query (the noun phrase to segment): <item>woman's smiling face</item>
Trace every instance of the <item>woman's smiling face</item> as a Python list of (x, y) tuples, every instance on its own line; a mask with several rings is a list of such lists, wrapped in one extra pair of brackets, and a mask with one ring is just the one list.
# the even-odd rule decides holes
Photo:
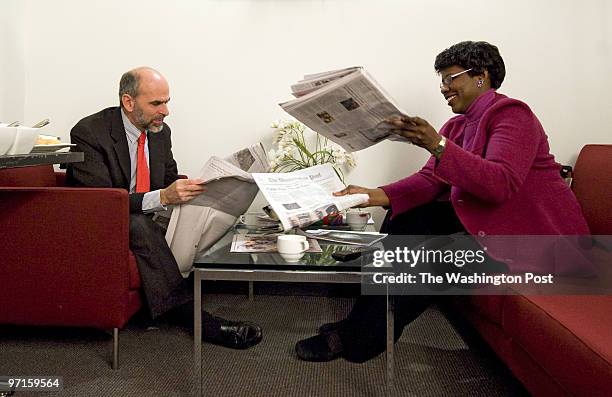
[(479, 95), (487, 90), (490, 86), (487, 76), (486, 70), (484, 75), (480, 75), (470, 76), (465, 68), (454, 65), (440, 71), (442, 82), (440, 86), (441, 92), (454, 113), (459, 114), (465, 113), (468, 108)]

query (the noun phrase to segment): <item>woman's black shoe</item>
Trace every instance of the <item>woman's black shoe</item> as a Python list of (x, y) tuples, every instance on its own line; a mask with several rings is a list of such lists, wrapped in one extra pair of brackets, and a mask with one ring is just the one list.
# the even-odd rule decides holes
[(296, 343), (295, 350), (297, 355), (301, 360), (315, 362), (324, 362), (333, 360), (337, 358), (341, 355), (342, 349), (341, 343), (338, 334), (332, 332), (332, 333), (316, 335), (300, 341)]
[(345, 319), (335, 322), (325, 323), (318, 328), (318, 332), (319, 334), (323, 334), (337, 331), (338, 330), (346, 323), (347, 319)]

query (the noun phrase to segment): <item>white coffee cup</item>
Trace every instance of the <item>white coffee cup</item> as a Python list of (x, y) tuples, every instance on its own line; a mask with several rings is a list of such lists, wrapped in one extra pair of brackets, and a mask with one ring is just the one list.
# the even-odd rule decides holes
[(368, 222), (371, 217), (371, 213), (364, 211), (350, 211), (346, 213), (346, 221), (352, 231), (363, 231), (365, 228)]
[(291, 263), (299, 261), (304, 255), (305, 251), (309, 249), (309, 244), (305, 236), (297, 235), (280, 235), (277, 239), (277, 250), (283, 259), (287, 262)]

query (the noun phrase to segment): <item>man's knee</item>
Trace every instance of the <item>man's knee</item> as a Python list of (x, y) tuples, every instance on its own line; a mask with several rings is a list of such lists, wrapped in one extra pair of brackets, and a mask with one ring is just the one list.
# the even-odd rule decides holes
[(130, 219), (129, 223), (130, 233), (139, 231), (150, 227), (150, 222), (153, 222), (148, 215), (142, 214), (130, 214)]

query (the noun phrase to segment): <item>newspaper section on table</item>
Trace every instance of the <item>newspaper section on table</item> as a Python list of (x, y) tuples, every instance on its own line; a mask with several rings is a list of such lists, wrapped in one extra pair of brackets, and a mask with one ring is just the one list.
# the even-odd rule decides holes
[(386, 139), (402, 141), (408, 141), (404, 137), (391, 133), (389, 125), (383, 121), (393, 116), (404, 114), (376, 81), (360, 66), (310, 75), (292, 86), (292, 94), (298, 98), (279, 104), (285, 111), (308, 127), (338, 144), (346, 150), (350, 152), (364, 149)]
[(323, 229), (312, 230), (298, 231), (298, 233), (305, 236), (309, 239), (315, 239), (349, 245), (371, 246), (376, 243), (384, 239), (387, 235), (387, 234), (375, 232), (341, 231), (327, 230)]
[(179, 205), (173, 208), (172, 213), (166, 234), (166, 240), (176, 259), (181, 272), (185, 275), (191, 270), (195, 256), (204, 252), (225, 234), (232, 226), (238, 217), (248, 209), (258, 192), (258, 187), (250, 173), (257, 172), (265, 172), (269, 170), (269, 165), (265, 151), (261, 143), (236, 152), (224, 159), (214, 156), (210, 158), (201, 170), (199, 177), (204, 180), (206, 191), (186, 204)]
[[(230, 252), (245, 253), (272, 253), (277, 252), (277, 239), (279, 234), (270, 234), (266, 235), (256, 234), (235, 234), (231, 246)], [(309, 245), (309, 249), (304, 252), (311, 253), (319, 253), (323, 251), (317, 241), (309, 238), (308, 241)]]
[(311, 167), (306, 169), (285, 173), (254, 173), (253, 177), (268, 202), (278, 217), (285, 231), (298, 227), (302, 228), (322, 219), (327, 215), (365, 203), (368, 199), (368, 194), (355, 194), (335, 197), (332, 193), (346, 188), (330, 164), (324, 164)]

